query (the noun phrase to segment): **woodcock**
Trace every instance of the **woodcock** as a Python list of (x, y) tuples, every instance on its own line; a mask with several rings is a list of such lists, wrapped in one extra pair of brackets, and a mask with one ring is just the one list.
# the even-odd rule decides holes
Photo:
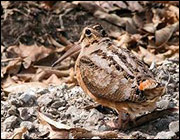
[(92, 27), (86, 27), (83, 31), (77, 46), (72, 48), (66, 53), (57, 61), (53, 64), (55, 65), (70, 55), (80, 50), (80, 53), (78, 57), (75, 65), (75, 69), (78, 82), (81, 87), (84, 91), (86, 93), (97, 102), (102, 105), (115, 109), (119, 113), (118, 127), (123, 129), (127, 123), (129, 119), (134, 120), (139, 114), (147, 111), (152, 112), (155, 108), (157, 99), (165, 93), (165, 87), (156, 81), (153, 75), (146, 65), (132, 54), (128, 49), (117, 47), (108, 36), (105, 31), (101, 25), (96, 25)]

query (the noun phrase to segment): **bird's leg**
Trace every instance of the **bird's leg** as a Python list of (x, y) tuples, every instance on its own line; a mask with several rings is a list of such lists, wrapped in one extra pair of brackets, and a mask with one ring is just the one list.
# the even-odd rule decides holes
[(129, 114), (128, 113), (123, 111), (119, 111), (118, 114), (119, 112), (118, 121), (118, 129), (123, 129), (121, 130), (126, 129), (126, 127), (131, 119)]
[(120, 110), (122, 111), (118, 111), (119, 116), (118, 114), (118, 120), (115, 120), (107, 122), (106, 125), (112, 129), (118, 129), (122, 130), (127, 129), (125, 128), (129, 125), (128, 124), (131, 119), (129, 114), (124, 111)]

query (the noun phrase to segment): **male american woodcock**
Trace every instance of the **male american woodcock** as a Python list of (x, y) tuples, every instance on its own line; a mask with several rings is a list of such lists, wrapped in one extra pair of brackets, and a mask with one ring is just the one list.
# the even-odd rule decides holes
[(115, 109), (119, 115), (118, 124), (117, 122), (119, 128), (123, 129), (127, 123), (129, 119), (133, 121), (139, 114), (147, 111), (151, 112), (155, 109), (157, 99), (165, 93), (165, 87), (160, 85), (155, 79), (153, 75), (146, 65), (136, 57), (127, 49), (116, 46), (108, 36), (104, 30), (101, 25), (96, 25), (92, 27), (86, 27), (82, 32), (82, 34), (78, 43), (75, 47), (73, 47), (62, 56), (59, 60), (55, 62), (53, 66), (74, 53), (80, 50), (80, 53), (78, 57), (75, 65), (75, 69), (78, 82), (81, 87), (84, 91), (86, 93), (97, 102), (102, 105)]

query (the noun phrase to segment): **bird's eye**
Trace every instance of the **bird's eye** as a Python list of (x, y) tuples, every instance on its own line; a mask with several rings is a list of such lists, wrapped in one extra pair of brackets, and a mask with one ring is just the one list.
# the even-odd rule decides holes
[(86, 29), (85, 33), (87, 36), (91, 36), (91, 31), (92, 30)]
[(107, 36), (106, 32), (104, 31), (106, 30), (101, 30), (101, 33), (103, 37)]

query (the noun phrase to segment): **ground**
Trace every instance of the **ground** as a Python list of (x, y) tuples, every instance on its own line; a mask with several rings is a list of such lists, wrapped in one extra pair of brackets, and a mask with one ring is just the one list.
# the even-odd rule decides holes
[[(34, 139), (45, 138), (106, 138), (139, 139), (166, 139), (179, 139), (179, 3), (143, 2), (105, 2), (101, 1), (96, 3), (88, 2), (58, 2), (53, 6), (46, 5), (42, 2), (5, 2), (1, 3), (3, 13), (1, 16), (1, 80), (1, 138), (30, 138)], [(87, 26), (97, 24), (97, 23), (102, 25), (113, 40), (115, 44), (129, 49), (140, 59), (146, 63), (154, 74), (157, 80), (167, 86), (166, 94), (158, 101), (156, 110), (164, 110), (170, 108), (176, 109), (171, 112), (137, 127), (126, 130), (112, 130), (105, 125), (107, 121), (117, 119), (117, 114), (114, 110), (102, 106), (95, 102), (86, 94), (82, 90), (77, 83), (74, 71), (74, 65), (77, 55), (67, 59), (54, 69), (50, 66), (72, 46), (79, 39), (82, 29)]]

